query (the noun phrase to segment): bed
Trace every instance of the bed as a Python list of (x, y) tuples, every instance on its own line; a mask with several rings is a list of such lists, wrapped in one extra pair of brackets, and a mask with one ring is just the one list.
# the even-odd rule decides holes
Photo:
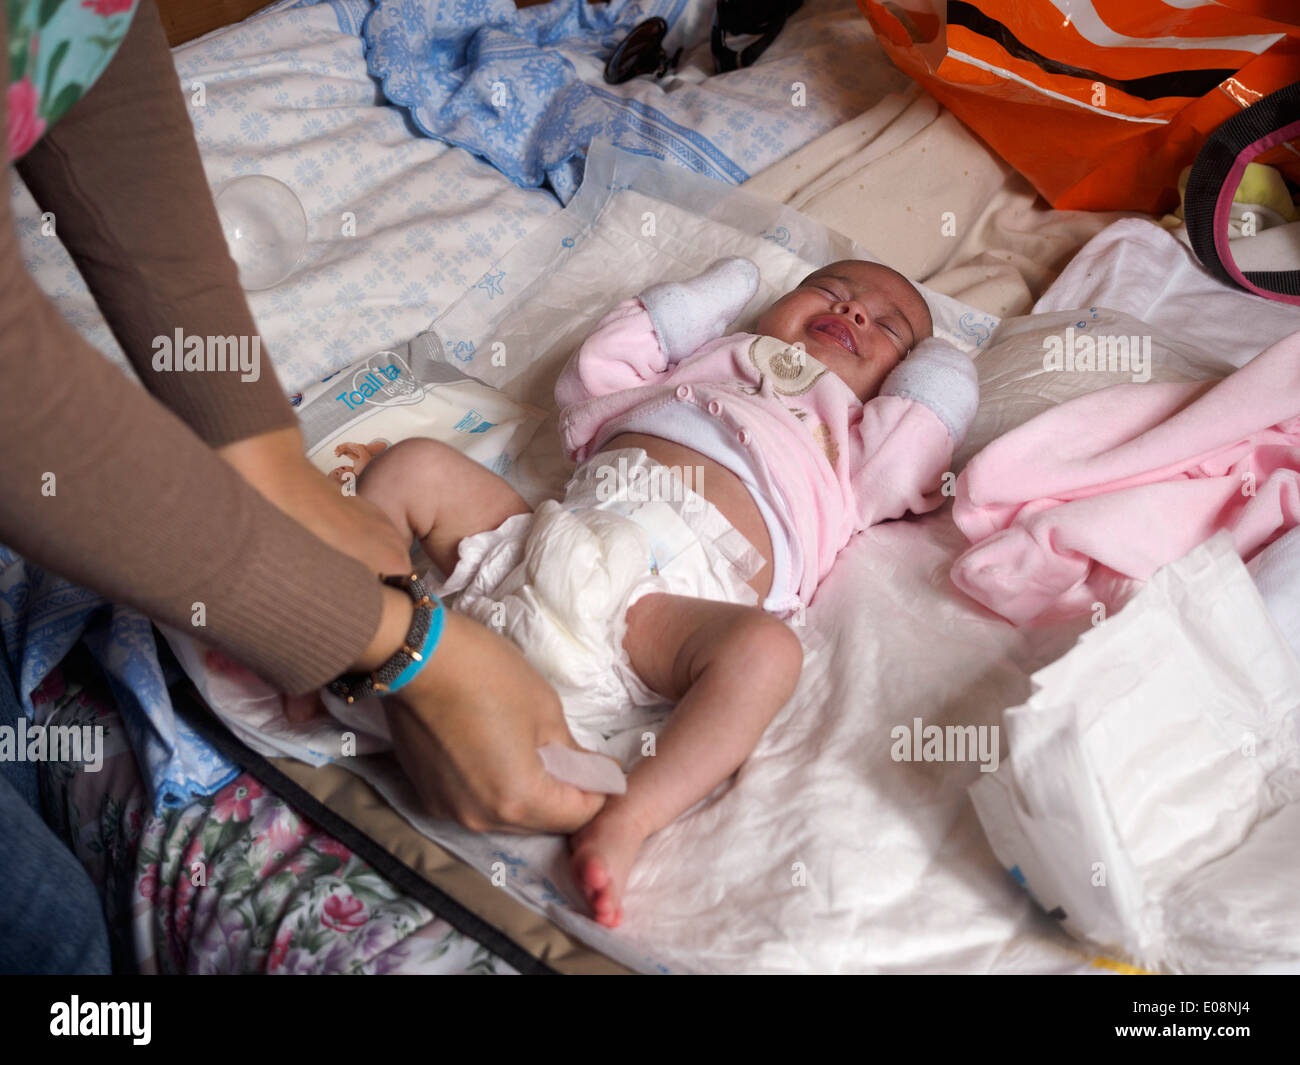
[[(961, 536), (943, 515), (874, 529), (846, 552), (822, 609), (828, 619), (850, 619), (847, 588), (943, 625), (952, 647), (944, 677), (927, 677), (916, 646), (875, 637), (867, 614), (823, 642), (799, 704), (824, 708), (814, 726), (783, 713), (737, 781), (655, 842), (655, 854), (682, 870), (710, 868), (714, 887), (683, 874), (639, 881), (639, 897), (669, 899), (620, 941), (573, 913), (565, 886), (550, 879), (556, 853), (422, 833), (377, 778), (364, 783), (343, 768), (268, 758), (230, 739), (160, 650), (139, 657), (124, 649), (153, 640), (147, 625), (7, 559), (0, 586), (24, 589), (29, 611), (2, 619), (43, 721), (104, 724), (111, 751), (103, 773), (47, 773), (45, 799), (106, 897), (117, 969), (159, 972), (430, 972), (821, 971), (1114, 972), (1126, 967), (1069, 939), (994, 859), (966, 796), (969, 772), (857, 773), (855, 789), (821, 796), (845, 810), (846, 831), (818, 851), (785, 846), (789, 827), (744, 801), (778, 772), (798, 774), (797, 787), (817, 793), (818, 766), (797, 752), (833, 752), (850, 708), (880, 707), (890, 723), (889, 685), (838, 666), (848, 646), (875, 663), (908, 662), (910, 705), (941, 709), (952, 721), (987, 722), (1028, 694), (1028, 674), (1069, 645), (1079, 630), (1059, 629), (1045, 645), (1029, 646), (985, 618), (961, 613), (943, 579)], [(494, 290), (481, 284), (513, 251), (563, 216), (564, 183), (524, 188), (471, 152), (416, 135), (403, 113), (378, 94), (361, 45), (367, 0), (283, 1), (231, 26), (251, 5), (206, 6), (162, 5), (183, 87), (203, 82), (209, 103), (191, 112), (210, 181), (267, 172), (293, 186), (314, 223), (307, 257), (287, 283), (249, 298), (283, 383), (293, 393), (358, 357), (430, 329), (486, 329)], [(1122, 251), (1124, 216), (1052, 211), (953, 117), (893, 72), (853, 3), (810, 0), (753, 70), (690, 89), (743, 117), (745, 95), (800, 76), (828, 105), (795, 130), (757, 117), (720, 124), (716, 140), (746, 192), (825, 224), (967, 309), (953, 324), (976, 350), (1004, 317), (1064, 310), (1100, 296), (1075, 277), (1049, 288), (1081, 247)], [(65, 315), (110, 357), (123, 360), (61, 249), (39, 240), (37, 207), (18, 189), (14, 206), (30, 267)], [(797, 863), (817, 869), (813, 890), (734, 929), (721, 950), (702, 949), (780, 875)], [(723, 865), (710, 860), (724, 827), (779, 851), (779, 868), (755, 876), (752, 850)], [(140, 708), (139, 669), (172, 686), (170, 734)], [(842, 883), (864, 858), (903, 870), (866, 897)], [(834, 53), (853, 56), (853, 77), (813, 46), (834, 39)], [(541, 450), (532, 468), (543, 492), (555, 458)], [(350, 210), (362, 220), (356, 236), (343, 236), (334, 220)], [(1153, 295), (1133, 314), (1175, 313)], [(955, 238), (937, 223), (947, 210), (963, 221)], [(1266, 315), (1254, 324), (1262, 340), (1282, 327)], [(532, 379), (513, 383), (534, 398), (545, 391)], [(818, 921), (800, 915), (814, 898)], [(764, 238), (782, 244), (781, 225)]]

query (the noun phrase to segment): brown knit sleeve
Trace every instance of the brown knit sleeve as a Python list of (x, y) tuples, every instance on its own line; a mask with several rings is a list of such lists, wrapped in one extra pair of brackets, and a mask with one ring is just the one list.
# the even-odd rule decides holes
[[(212, 447), (297, 423), (258, 333), (224, 238), (201, 163), (188, 110), (153, 0), (142, 0), (116, 55), (87, 93), (16, 164), (42, 211), (54, 212), (57, 234), (72, 256), (113, 333), (146, 387)], [(232, 337), (260, 354), (258, 378), (236, 372), (200, 373), (153, 369), (156, 337), (173, 341), (179, 329), (183, 338)]]
[[(126, 378), (67, 324), (25, 271), (6, 194), (0, 200), (0, 444), (0, 540), (50, 570), (206, 640), (288, 692), (307, 692), (352, 665), (378, 629), (381, 605), (380, 585), (364, 565), (324, 544), (265, 500), (173, 413)], [(204, 314), (218, 314), (222, 269), (195, 282), (174, 281), (159, 299), (148, 286), (135, 292), (134, 304), (124, 296), (135, 278), (131, 254), (162, 270), (171, 254), (186, 263), (192, 252), (169, 242), (194, 232), (166, 204), (194, 193), (192, 183), (153, 194), (162, 222), (125, 238), (94, 245), (93, 219), (85, 223), (81, 267), (102, 281), (117, 274), (126, 279), (115, 313), (129, 350), (143, 336), (171, 322), (169, 299), (186, 315), (192, 302)], [(210, 373), (194, 373), (165, 398), (185, 417), (196, 416), (208, 441), (232, 430), (269, 427), (270, 401), (247, 400), (255, 391), (228, 390)], [(0, 85), (8, 84), (7, 36), (0, 8)], [(7, 121), (0, 98), (0, 151), (7, 142)], [(129, 139), (117, 149), (127, 155), (142, 149), (139, 139)]]

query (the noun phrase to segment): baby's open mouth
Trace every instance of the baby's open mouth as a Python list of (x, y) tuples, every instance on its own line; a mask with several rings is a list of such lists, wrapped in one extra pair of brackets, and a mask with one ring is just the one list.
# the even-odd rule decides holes
[(815, 319), (809, 326), (809, 331), (825, 335), (854, 354), (858, 354), (856, 344), (851, 331), (840, 321), (832, 317), (823, 317)]

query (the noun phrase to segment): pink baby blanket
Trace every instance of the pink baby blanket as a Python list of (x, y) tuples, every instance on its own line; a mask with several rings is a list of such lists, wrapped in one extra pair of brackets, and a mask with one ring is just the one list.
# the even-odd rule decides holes
[(954, 519), (972, 545), (954, 564), (951, 578), (962, 591), (1017, 625), (1118, 608), (1158, 567), (1181, 557), (1222, 528), (1230, 531), (1237, 551), (1246, 560), (1300, 521), (1300, 335), (1299, 331), (1276, 343), (1218, 382), (1120, 384), (1065, 402), (996, 439), (973, 458), (957, 480)]

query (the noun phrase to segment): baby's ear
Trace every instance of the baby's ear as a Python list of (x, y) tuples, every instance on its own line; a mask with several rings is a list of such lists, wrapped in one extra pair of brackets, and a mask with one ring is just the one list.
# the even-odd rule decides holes
[(915, 333), (913, 347), (908, 351), (909, 356), (921, 343), (934, 338), (934, 317), (933, 312), (927, 303), (922, 299), (926, 314), (924, 322), (920, 330)]

